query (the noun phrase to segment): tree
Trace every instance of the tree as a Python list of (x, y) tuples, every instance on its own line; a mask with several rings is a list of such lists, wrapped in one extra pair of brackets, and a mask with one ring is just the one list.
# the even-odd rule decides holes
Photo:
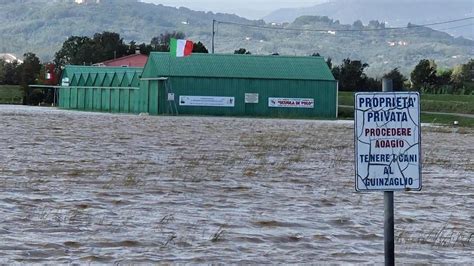
[(88, 64), (92, 63), (96, 61), (96, 53), (94, 41), (88, 37), (84, 36), (71, 36), (64, 42), (60, 50), (56, 52), (54, 62), (58, 68), (69, 64), (76, 65)]
[(455, 67), (452, 72), (452, 81), (458, 83), (460, 83), (464, 81), (473, 81), (474, 79), (474, 74), (473, 69), (474, 71), (474, 59), (471, 59), (467, 64), (463, 64)]
[(438, 71), (437, 75), (436, 86), (437, 92), (435, 93), (448, 93), (448, 92), (452, 93), (454, 88), (452, 85), (452, 81), (451, 79), (453, 70), (449, 69), (445, 70), (442, 70)]
[(326, 61), (326, 63), (328, 66), (331, 71), (333, 66), (332, 62), (332, 58), (330, 57), (328, 57)]
[(192, 53), (209, 53), (208, 49), (205, 47), (203, 43), (199, 41), (199, 42), (194, 44)]
[(160, 36), (153, 37), (150, 42), (153, 51), (166, 52), (168, 52), (170, 48), (169, 47), (170, 41), (172, 38), (177, 39), (185, 39), (185, 35), (183, 32), (179, 32), (173, 31), (172, 33), (166, 32), (164, 34), (160, 34)]
[(137, 50), (138, 48), (139, 50), (139, 47), (136, 43), (136, 42), (132, 40), (127, 46), (127, 52), (126, 52), (128, 55), (135, 54)]
[(364, 82), (363, 88), (368, 91), (381, 91), (382, 89), (382, 81), (377, 79), (371, 78), (373, 77), (368, 77)]
[(381, 23), (377, 20), (373, 20), (369, 21), (368, 27), (374, 29), (381, 29), (385, 28), (385, 23), (383, 22)]
[(93, 44), (96, 53), (93, 59), (92, 63), (96, 63), (106, 61), (112, 59), (121, 57), (127, 54), (127, 45), (124, 44), (122, 39), (118, 33), (110, 32), (103, 32), (94, 34), (93, 40)]
[[(472, 91), (473, 87), (472, 85), (474, 80), (474, 61), (472, 58), (468, 63), (457, 66), (453, 69), (451, 77), (451, 81), (453, 86), (454, 91), (458, 92), (464, 89), (464, 93), (468, 93), (468, 94)], [(466, 86), (467, 84), (471, 84), (470, 86)]]
[(396, 91), (402, 91), (404, 88), (404, 84), (407, 80), (407, 78), (402, 75), (404, 74), (401, 74), (398, 68), (395, 68), (388, 73), (387, 73), (383, 76), (384, 78), (391, 79), (393, 84), (393, 90)]
[(0, 61), (0, 66), (1, 64), (0, 71), (0, 84), (18, 85), (20, 83), (20, 79), (19, 72), (20, 66), (17, 61), (13, 61), (15, 62), (8, 63), (4, 61)]
[(64, 42), (62, 47), (55, 55), (54, 61), (58, 68), (68, 64), (79, 65), (89, 65), (124, 56), (128, 54), (130, 47), (123, 43), (123, 40), (119, 34), (111, 32), (95, 33), (92, 39), (86, 36), (71, 36)]
[(354, 22), (352, 26), (353, 28), (358, 29), (363, 29), (364, 27), (363, 23), (361, 22), (363, 21), (358, 20)]
[(410, 76), (411, 78), (412, 88), (423, 91), (427, 92), (431, 92), (436, 84), (437, 79), (436, 72), (437, 72), (436, 68), (436, 64), (432, 61), (425, 59), (421, 59), (412, 72)]
[(148, 55), (151, 51), (152, 50), (151, 45), (143, 43), (142, 44), (138, 44), (134, 41), (132, 41), (127, 45), (127, 49), (126, 54), (129, 55), (135, 54), (138, 52), (141, 54), (146, 54)]
[(366, 63), (361, 63), (361, 61), (353, 61), (348, 58), (344, 59), (342, 64), (333, 68), (332, 72), (337, 81), (339, 79), (339, 85), (342, 91), (354, 91), (367, 90), (367, 88), (364, 88), (366, 84), (367, 77), (364, 71), (369, 65)]
[(234, 51), (234, 54), (241, 54), (250, 55), (251, 53), (252, 52), (248, 51), (244, 48), (239, 48), (239, 49)]
[(0, 59), (0, 84), (6, 84), (4, 83), (5, 77), (5, 68), (6, 62), (4, 60)]
[(33, 53), (25, 53), (24, 56), (24, 61), (21, 68), (20, 77), (21, 82), (19, 82), (23, 85), (29, 85), (34, 84), (37, 79), (39, 74), (42, 67), (39, 58)]
[[(42, 91), (31, 91), (34, 93), (30, 93), (29, 85), (35, 84), (37, 80), (41, 70), (42, 66), (38, 57), (33, 53), (24, 53), (24, 61), (19, 68), (20, 78), (20, 84), (23, 90), (24, 98), (24, 104), (28, 104), (32, 103), (32, 104), (36, 105), (41, 102), (44, 96)], [(34, 98), (35, 102), (31, 102), (32, 98)], [(35, 98), (30, 96), (35, 95)]]
[(141, 55), (142, 54), (149, 55), (153, 50), (152, 46), (149, 44), (148, 44), (143, 43), (138, 46), (140, 50)]

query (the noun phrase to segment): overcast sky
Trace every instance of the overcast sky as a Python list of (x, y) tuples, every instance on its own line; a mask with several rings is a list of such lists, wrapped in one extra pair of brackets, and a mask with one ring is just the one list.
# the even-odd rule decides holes
[(216, 12), (234, 13), (240, 16), (253, 19), (258, 19), (263, 17), (276, 9), (287, 7), (301, 7), (310, 6), (326, 1), (324, 0), (292, 0), (294, 1), (286, 0), (141, 0), (144, 2), (148, 2), (170, 6), (178, 7), (183, 6), (195, 10), (211, 11)]

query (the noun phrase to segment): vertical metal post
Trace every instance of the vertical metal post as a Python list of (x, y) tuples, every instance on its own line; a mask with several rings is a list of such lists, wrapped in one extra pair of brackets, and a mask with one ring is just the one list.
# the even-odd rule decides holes
[[(395, 251), (394, 236), (394, 191), (385, 191), (384, 194), (384, 240), (385, 262), (385, 266), (395, 266), (395, 254), (394, 249)], [(393, 83), (391, 79), (382, 79), (382, 92), (393, 92)]]
[(338, 118), (339, 102), (338, 98), (339, 96), (339, 81), (337, 81), (336, 84), (336, 119)]
[(217, 20), (213, 19), (212, 32), (212, 50), (211, 48), (212, 54), (214, 54), (215, 50), (215, 25), (216, 21)]
[(391, 266), (395, 265), (395, 256), (394, 251), (395, 247), (394, 242), (394, 191), (385, 191), (384, 194), (384, 239), (385, 261), (385, 266)]
[(390, 79), (383, 78), (382, 81), (382, 91), (385, 92), (393, 92), (393, 81)]

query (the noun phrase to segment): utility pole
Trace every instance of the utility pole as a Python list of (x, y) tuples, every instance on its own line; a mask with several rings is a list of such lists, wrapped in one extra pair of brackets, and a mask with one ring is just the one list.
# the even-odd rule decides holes
[(212, 47), (211, 51), (213, 55), (215, 51), (215, 27), (216, 21), (217, 20), (213, 19), (212, 30)]
[[(395, 247), (394, 240), (394, 191), (384, 191), (384, 240), (385, 262), (386, 266), (395, 266), (395, 255), (394, 251)], [(393, 83), (391, 79), (385, 79), (385, 77), (382, 81), (382, 92), (393, 92)]]

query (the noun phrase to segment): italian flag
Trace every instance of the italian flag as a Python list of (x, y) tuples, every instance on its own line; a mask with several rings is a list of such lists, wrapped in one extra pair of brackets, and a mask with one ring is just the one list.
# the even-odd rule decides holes
[(171, 39), (170, 42), (170, 52), (172, 56), (181, 57), (187, 56), (191, 55), (193, 48), (193, 42), (187, 40), (177, 39)]

